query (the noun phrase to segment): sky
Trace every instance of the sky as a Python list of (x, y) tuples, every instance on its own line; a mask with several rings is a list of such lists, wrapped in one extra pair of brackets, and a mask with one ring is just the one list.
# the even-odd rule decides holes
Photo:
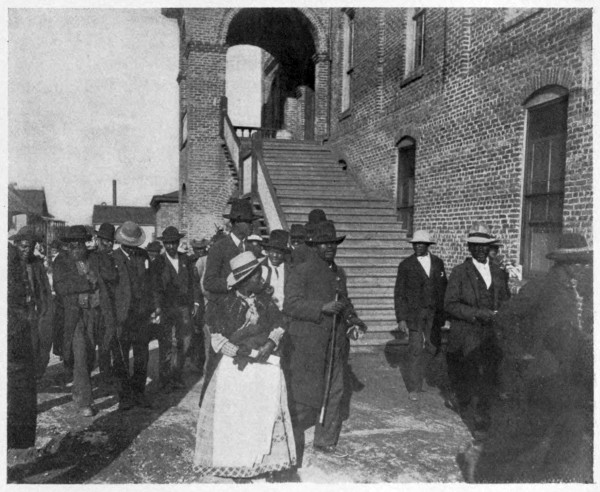
[[(173, 192), (178, 188), (179, 90), (176, 80), (178, 72), (178, 30), (176, 21), (165, 17), (156, 9), (8, 9), (8, 180), (22, 189), (44, 187), (50, 213), (69, 224), (91, 223), (93, 204), (112, 203), (112, 179), (117, 180), (117, 205), (148, 206), (153, 195)], [(257, 70), (260, 55), (257, 50), (232, 49), (228, 55), (228, 89), (239, 98), (230, 103), (233, 124), (255, 124), (260, 105), (260, 76)]]

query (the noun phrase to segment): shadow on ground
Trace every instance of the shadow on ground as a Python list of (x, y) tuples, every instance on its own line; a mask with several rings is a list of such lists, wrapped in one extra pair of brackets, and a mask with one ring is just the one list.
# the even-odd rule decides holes
[[(54, 418), (67, 424), (58, 427), (73, 429), (54, 437), (39, 450), (23, 450), (21, 457), (8, 464), (7, 483), (34, 483), (61, 484), (84, 483), (110, 464), (129, 447), (136, 437), (158, 419), (168, 409), (177, 405), (201, 376), (200, 372), (186, 372), (186, 388), (165, 394), (159, 392), (154, 382), (147, 386), (147, 395), (154, 408), (135, 407), (127, 411), (119, 411), (117, 407), (118, 399), (115, 392), (98, 387), (98, 376), (93, 376), (95, 407), (100, 411), (94, 419), (79, 416), (71, 402), (70, 386), (66, 387), (61, 363), (50, 365), (42, 379), (38, 381), (38, 423), (45, 412), (52, 412)], [(150, 359), (149, 372), (153, 372), (158, 350), (152, 349)], [(57, 396), (47, 399), (47, 395)]]

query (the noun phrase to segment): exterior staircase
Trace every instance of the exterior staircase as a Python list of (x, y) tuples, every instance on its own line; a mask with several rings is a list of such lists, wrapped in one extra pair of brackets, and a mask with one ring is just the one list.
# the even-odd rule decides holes
[(338, 249), (336, 261), (347, 273), (349, 294), (359, 316), (369, 327), (367, 335), (353, 344), (353, 351), (364, 351), (377, 350), (389, 343), (405, 343), (405, 339), (399, 338), (394, 310), (393, 293), (397, 268), (400, 261), (412, 253), (410, 245), (405, 242), (406, 232), (398, 222), (393, 206), (388, 200), (370, 198), (358, 185), (354, 179), (337, 163), (333, 154), (327, 147), (313, 142), (304, 141), (264, 139), (263, 144), (263, 157), (288, 226), (294, 223), (306, 224), (311, 209), (320, 208), (324, 210), (328, 218), (334, 221), (339, 235), (346, 235), (346, 239)]

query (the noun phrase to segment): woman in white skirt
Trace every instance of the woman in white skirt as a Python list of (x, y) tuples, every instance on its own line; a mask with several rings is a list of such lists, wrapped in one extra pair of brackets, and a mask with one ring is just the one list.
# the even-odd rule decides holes
[(288, 410), (286, 386), (278, 355), (279, 343), (283, 334), (283, 316), (272, 299), (271, 294), (261, 278), (261, 265), (265, 259), (257, 259), (252, 252), (243, 252), (230, 261), (232, 271), (227, 280), (230, 291), (226, 298), (207, 312), (207, 323), (211, 332), (211, 344), (220, 359), (207, 387), (201, 405), (197, 428), (194, 468), (199, 474), (236, 478), (248, 478), (293, 469), (297, 463), (290, 415)]

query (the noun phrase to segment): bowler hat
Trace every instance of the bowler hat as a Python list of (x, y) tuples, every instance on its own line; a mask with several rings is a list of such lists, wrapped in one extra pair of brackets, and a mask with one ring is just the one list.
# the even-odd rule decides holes
[(143, 229), (137, 224), (131, 221), (127, 221), (118, 227), (115, 233), (115, 241), (125, 246), (137, 247), (144, 243), (146, 235)]
[(345, 240), (346, 235), (337, 237), (335, 226), (333, 222), (329, 220), (326, 220), (315, 225), (315, 229), (313, 235), (305, 242), (314, 244), (334, 242), (338, 244)]
[(436, 242), (432, 240), (431, 239), (428, 231), (426, 230), (419, 230), (415, 231), (412, 237), (408, 242), (411, 243), (419, 243), (436, 244)]
[(264, 247), (268, 249), (275, 249), (283, 251), (288, 253), (292, 251), (289, 246), (289, 234), (286, 230), (276, 229), (271, 231), (270, 236), (268, 240), (264, 242)]
[(109, 223), (102, 223), (96, 233), (97, 237), (110, 241), (114, 241), (115, 231), (115, 226)]
[(63, 239), (64, 242), (73, 242), (80, 241), (85, 242), (89, 241), (93, 236), (89, 233), (84, 225), (75, 225), (69, 227)]
[(290, 235), (292, 240), (296, 239), (301, 240), (305, 240), (306, 238), (306, 229), (303, 225), (299, 224), (292, 224), (290, 230)]
[(251, 202), (247, 199), (234, 199), (232, 203), (230, 213), (228, 214), (224, 214), (223, 217), (229, 219), (233, 221), (242, 222), (251, 222), (257, 218), (253, 211)]
[(169, 226), (164, 229), (162, 236), (161, 236), (156, 239), (166, 242), (173, 242), (178, 241), (185, 236), (185, 234), (181, 234), (175, 226)]
[(21, 228), (17, 233), (9, 237), (8, 239), (14, 241), (28, 240), (31, 242), (38, 241), (39, 239), (32, 226), (26, 225)]
[(149, 252), (161, 252), (162, 248), (162, 246), (159, 241), (152, 241), (146, 246), (146, 250)]
[(585, 237), (580, 234), (572, 233), (564, 233), (559, 238), (559, 243), (558, 248), (547, 254), (545, 257), (556, 262), (567, 263), (591, 263), (593, 256), (593, 250), (588, 245)]
[(493, 236), (491, 234), (487, 226), (479, 222), (475, 222), (471, 227), (468, 233), (467, 240), (468, 243), (477, 244), (492, 244), (498, 240)]
[(231, 273), (227, 276), (227, 284), (228, 288), (232, 287), (249, 276), (258, 268), (259, 268), (266, 259), (266, 257), (258, 259), (256, 257), (251, 251), (246, 251), (239, 254), (230, 260)]

